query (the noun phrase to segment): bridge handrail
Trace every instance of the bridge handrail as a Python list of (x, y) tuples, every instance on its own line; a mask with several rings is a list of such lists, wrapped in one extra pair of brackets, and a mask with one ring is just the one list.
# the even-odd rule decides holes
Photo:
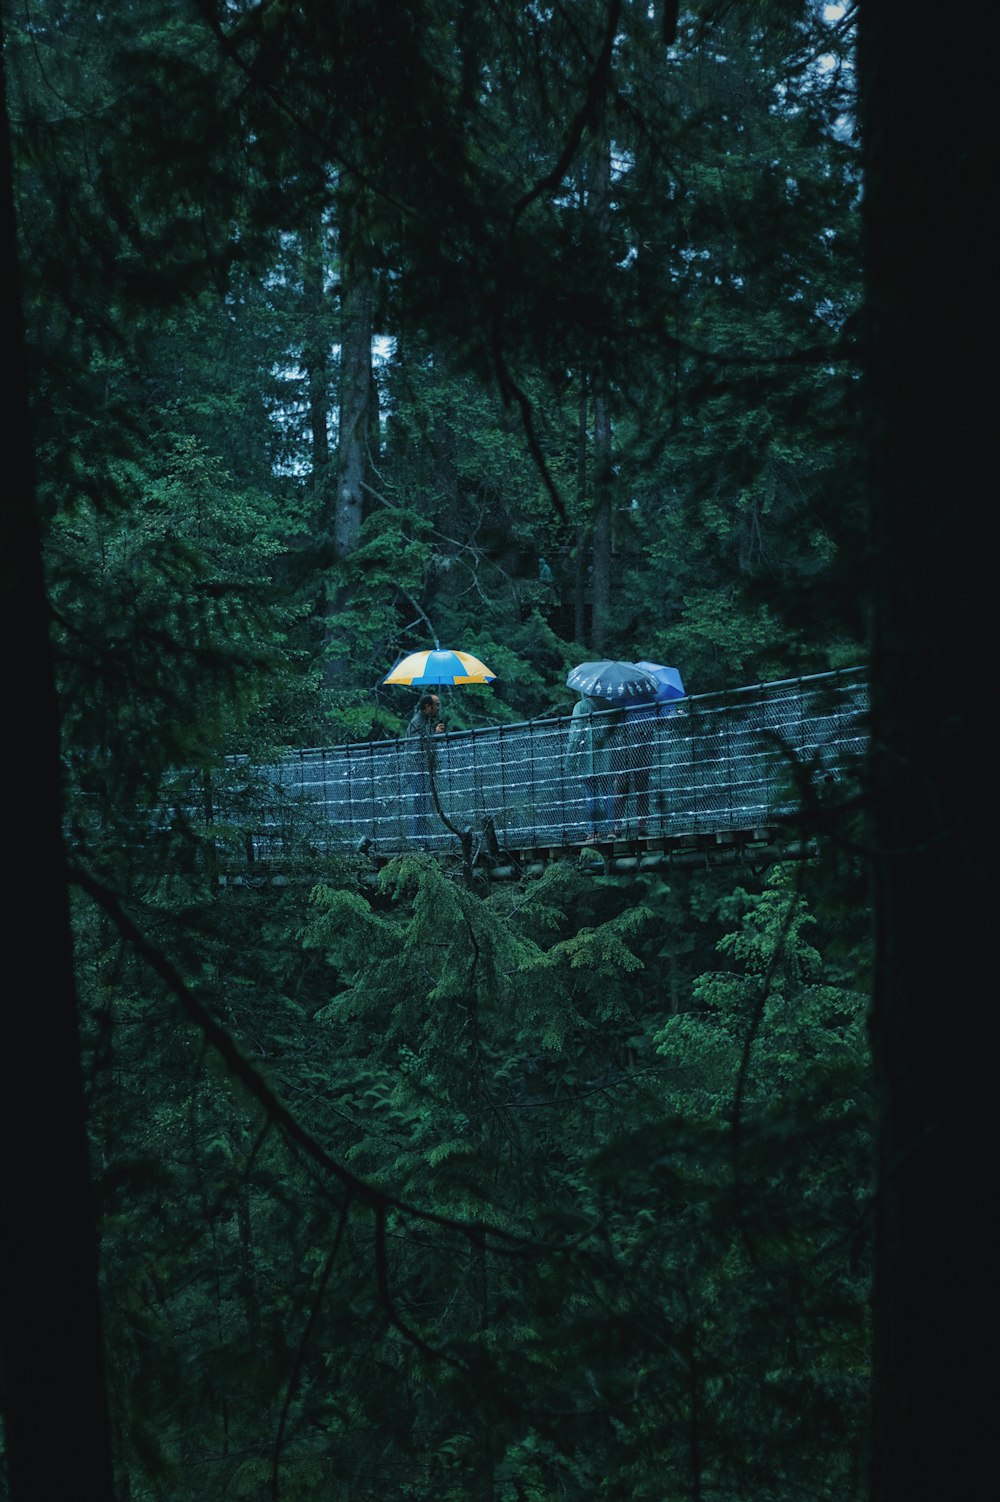
[[(867, 683), (867, 670), (861, 667), (853, 667), (768, 681), (685, 696), (679, 699), (660, 703), (664, 719), (679, 709), (722, 701), (767, 690), (777, 690), (854, 679)], [(529, 726), (564, 725), (571, 714), (571, 706), (565, 710), (537, 716), (523, 721), (497, 721), (482, 725), (457, 728), (443, 732), (450, 743), (460, 738), (523, 730)], [(290, 748), (281, 752), (281, 757), (344, 754), (365, 749), (399, 744), (407, 738), (403, 735), (397, 737), (389, 736), (363, 741), (333, 741), (302, 748)], [(617, 711), (608, 710), (597, 712), (609, 715)], [(237, 760), (238, 754), (229, 760)]]
[[(587, 779), (567, 766), (568, 711), (512, 723), (469, 727), (434, 736), (435, 766), (429, 771), (414, 760), (415, 736), (292, 749), (256, 772), (274, 794), (274, 805), (255, 837), (261, 855), (297, 838), (292, 807), (312, 816), (310, 839), (347, 850), (362, 843), (389, 852), (419, 844), (435, 850), (453, 844), (455, 827), (480, 829), (489, 821), (501, 845), (534, 848), (584, 843), (597, 807), (609, 836), (616, 824), (624, 837), (643, 834), (650, 838), (750, 829), (793, 817), (800, 802), (802, 776), (828, 781), (846, 776), (857, 763), (866, 745), (867, 681), (864, 668), (848, 668), (699, 694), (663, 704), (660, 717), (619, 726), (606, 767)], [(596, 713), (594, 722), (620, 719), (618, 710)], [(233, 757), (229, 765), (246, 764), (246, 758)], [(436, 816), (435, 798), (447, 821)]]

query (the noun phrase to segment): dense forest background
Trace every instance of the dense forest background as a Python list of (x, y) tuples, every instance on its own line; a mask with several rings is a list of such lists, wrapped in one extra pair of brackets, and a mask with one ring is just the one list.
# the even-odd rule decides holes
[[(988, 186), (971, 88), (926, 130), (922, 66), (955, 76), (958, 44), (855, 7), (790, 3), (490, 5), (480, 0), (189, 2), (31, 0), (4, 6), (4, 329), (11, 374), (3, 590), (12, 707), (32, 721), (8, 727), (8, 780), (25, 851), (8, 904), (21, 981), (7, 1063), (3, 1493), (15, 1502), (61, 1494), (68, 1451), (86, 1494), (126, 1502), (331, 1498), (512, 1502), (911, 1497), (971, 1464), (936, 1441), (969, 1415), (980, 1228), (959, 1171), (973, 1067), (933, 1022), (959, 963), (978, 976), (987, 934), (963, 708), (987, 595), (978, 540), (985, 434), (976, 294), (988, 279), (980, 234), (948, 264)], [(415, 697), (379, 684), (400, 653), (439, 642), (482, 656), (498, 682), (448, 696), (450, 725), (513, 721), (568, 707), (567, 669), (587, 656), (676, 663), (690, 692), (870, 664), (874, 750), (864, 776), (809, 812), (819, 858), (770, 868), (595, 878), (567, 864), (534, 881), (477, 891), (434, 860), (408, 855), (366, 886), (351, 861), (319, 860), (303, 838), (279, 885), (219, 883), (228, 831), (213, 815), (226, 756), (399, 734)]]

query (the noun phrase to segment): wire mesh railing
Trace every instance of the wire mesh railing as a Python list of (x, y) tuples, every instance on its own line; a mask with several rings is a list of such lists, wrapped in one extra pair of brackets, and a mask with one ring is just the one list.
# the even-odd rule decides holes
[(362, 847), (387, 854), (414, 848), (441, 850), (453, 845), (459, 832), (490, 827), (500, 848), (524, 850), (579, 845), (595, 840), (642, 838), (667, 840), (771, 827), (795, 816), (809, 790), (856, 772), (867, 743), (868, 684), (862, 670), (854, 669), (697, 696), (658, 706), (595, 712), (584, 729), (577, 717), (561, 715), (515, 724), (289, 752), (258, 773), (270, 794), (269, 807), (252, 838), (254, 855), (269, 858), (300, 837), (306, 819), (312, 842), (345, 852)]

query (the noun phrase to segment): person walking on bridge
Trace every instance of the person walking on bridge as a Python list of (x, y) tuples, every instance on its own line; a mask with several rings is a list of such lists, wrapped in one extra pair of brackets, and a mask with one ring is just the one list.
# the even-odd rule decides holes
[(651, 768), (654, 756), (655, 720), (663, 713), (660, 702), (639, 700), (625, 704), (623, 708), (622, 742), (620, 759), (615, 769), (613, 807), (614, 836), (619, 837), (626, 832), (628, 799), (630, 793), (635, 796), (636, 831), (641, 838), (649, 834)]
[(613, 752), (617, 742), (622, 713), (607, 700), (582, 695), (572, 712), (566, 753), (567, 767), (570, 775), (579, 779), (583, 786), (587, 834), (585, 843), (594, 842), (609, 832), (612, 819), (612, 803), (614, 783)]
[(422, 695), (407, 728), (405, 794), (407, 810), (408, 837), (414, 844), (425, 844), (433, 831), (431, 814), (433, 805), (432, 778), (437, 762), (437, 752), (433, 737), (444, 732), (444, 724), (440, 717), (440, 699), (437, 693), (429, 692)]

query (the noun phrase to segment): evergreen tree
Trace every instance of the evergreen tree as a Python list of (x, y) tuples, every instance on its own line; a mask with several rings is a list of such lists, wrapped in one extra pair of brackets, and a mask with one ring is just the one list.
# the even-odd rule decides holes
[[(54, 839), (60, 815), (72, 841), (76, 948), (119, 1487), (136, 1495), (279, 1494), (570, 1496), (838, 1496), (864, 1491), (867, 1129), (857, 930), (842, 974), (831, 910), (778, 879), (733, 893), (616, 886), (576, 872), (486, 895), (413, 858), (360, 891), (354, 867), (319, 867), (301, 830), (290, 891), (219, 886), (218, 857), (239, 839), (238, 800), (262, 797), (249, 760), (220, 773), (225, 751), (395, 730), (399, 709), (372, 686), (413, 630), (446, 632), (502, 668), (498, 718), (552, 706), (580, 647), (679, 660), (698, 686), (822, 667), (855, 654), (859, 493), (852, 478), (855, 153), (836, 122), (853, 105), (834, 66), (841, 35), (811, 9), (665, 16), (631, 4), (486, 13), (465, 4), (200, 7), (184, 20), (143, 1), (94, 18), (74, 4), (44, 4), (3, 49), (13, 83), (14, 182), (28, 340), (10, 627), (35, 622), (21, 700), (53, 678), (62, 709), (66, 810), (57, 799), (54, 736), (29, 800)], [(879, 951), (874, 1017), (880, 1137), (876, 1491), (948, 1474), (929, 1441), (904, 1465), (906, 1414), (956, 1416), (968, 1385), (946, 1393), (910, 1337), (924, 1307), (889, 1273), (920, 1244), (927, 1182), (958, 1224), (966, 1205), (948, 1177), (959, 1150), (961, 1066), (908, 1004), (923, 982), (896, 938), (909, 911), (930, 936), (946, 886), (985, 930), (955, 725), (936, 709), (929, 740), (918, 710), (926, 665), (973, 659), (959, 520), (939, 504), (954, 444), (910, 448), (909, 413), (934, 433), (911, 312), (935, 267), (911, 252), (929, 223), (926, 189), (908, 169), (918, 125), (876, 69), (890, 52), (875, 21), (870, 32), (868, 390), (878, 417), (871, 549), (876, 558), (876, 748), (871, 777)], [(354, 448), (350, 542), (330, 561), (327, 353), (344, 333), (324, 303), (325, 219), (334, 182), (364, 193), (364, 227), (338, 219), (340, 274), (395, 340), (384, 438)], [(62, 1185), (48, 1179), (80, 1248), (69, 1336), (95, 1487), (108, 1486), (81, 1151)], [(977, 338), (967, 285), (943, 292), (931, 325), (957, 381), (943, 428), (961, 436), (960, 496), (975, 503)], [(534, 599), (539, 542), (585, 557), (600, 512), (591, 622), (578, 593), (572, 628)], [(45, 1370), (9, 1321), (3, 1339), (29, 1400), (8, 1414), (10, 1495), (26, 1495)], [(68, 955), (60, 943), (39, 974), (62, 1005), (56, 1043), (36, 1030), (28, 1048), (68, 1102), (77, 1098)], [(938, 636), (921, 616), (935, 581), (909, 531), (911, 491), (932, 523), (961, 629)], [(46, 1303), (60, 1227), (39, 1210), (37, 1242), (18, 1241), (14, 1282)], [(42, 650), (37, 564), (27, 418), (32, 420), (56, 663)], [(963, 155), (948, 233), (972, 199), (982, 158)], [(914, 856), (910, 831), (932, 788), (940, 837)], [(51, 861), (53, 923), (67, 939), (63, 854)], [(594, 161), (608, 162), (601, 212), (581, 212)], [(955, 1247), (932, 1235), (933, 1269), (960, 1283)], [(315, 694), (329, 644), (342, 668), (334, 697)], [(40, 1164), (27, 1152), (14, 1180), (19, 1204)], [(939, 941), (930, 972), (946, 990), (952, 956)], [(925, 1116), (941, 1066), (945, 1127)], [(732, 971), (705, 956), (710, 928)]]

